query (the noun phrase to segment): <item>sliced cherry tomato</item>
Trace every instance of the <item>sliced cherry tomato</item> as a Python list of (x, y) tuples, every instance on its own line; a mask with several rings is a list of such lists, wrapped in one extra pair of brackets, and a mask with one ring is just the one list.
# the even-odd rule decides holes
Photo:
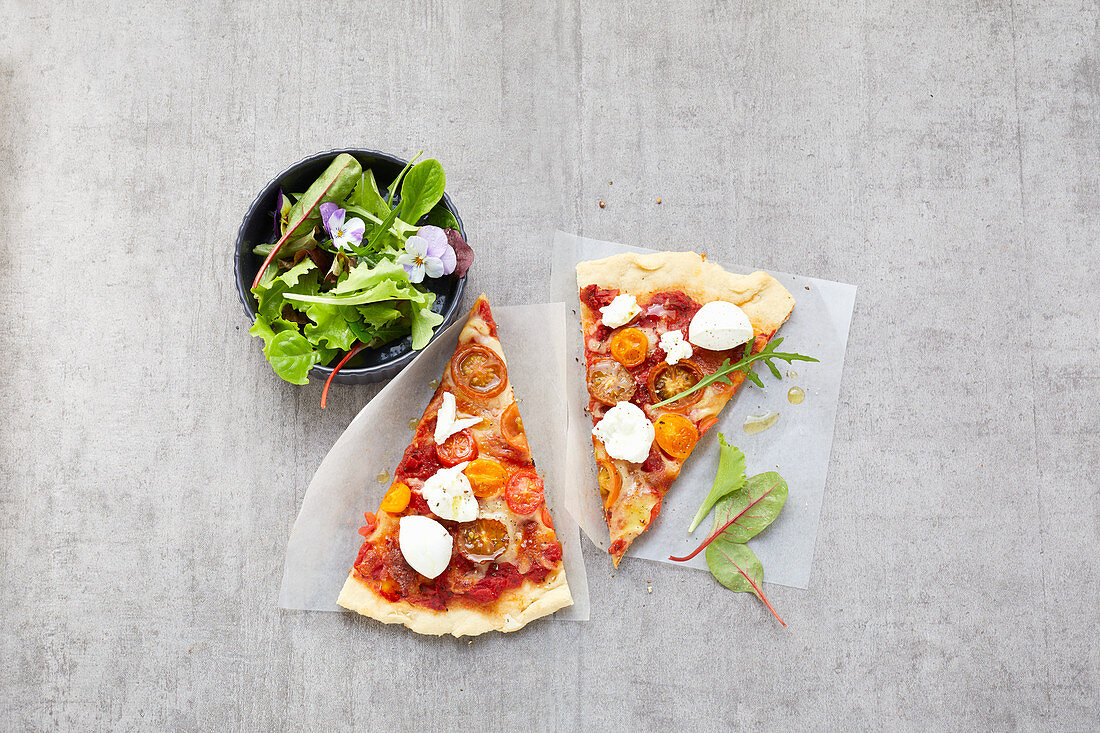
[(621, 401), (628, 401), (633, 396), (637, 386), (632, 376), (623, 366), (613, 359), (601, 359), (592, 363), (588, 370), (588, 389), (593, 398), (605, 404), (612, 406)]
[(610, 353), (619, 363), (626, 367), (634, 367), (645, 361), (649, 346), (649, 341), (644, 332), (636, 328), (627, 328), (617, 332), (610, 341)]
[[(662, 362), (656, 365), (650, 373), (648, 381), (649, 392), (654, 402), (659, 402), (672, 397), (698, 383), (703, 375), (698, 366), (689, 360), (682, 360), (673, 365)], [(693, 404), (701, 398), (704, 390), (699, 390), (671, 404), (674, 409), (682, 408)]]
[(697, 443), (699, 434), (691, 420), (682, 415), (674, 413), (662, 413), (654, 423), (655, 439), (659, 447), (666, 453), (675, 458), (682, 460), (688, 457)]
[(544, 500), (544, 488), (542, 480), (534, 470), (525, 469), (519, 471), (512, 475), (507, 484), (505, 491), (505, 498), (508, 505), (513, 512), (520, 515), (526, 515), (535, 511)]
[(529, 446), (517, 405), (514, 401), (503, 413), (501, 419), (501, 432), (506, 442), (513, 447), (523, 451), (530, 451)]
[(378, 521), (373, 513), (367, 512), (364, 515), (365, 519), (365, 523), (357, 532), (365, 538), (369, 536), (374, 532), (378, 525)]
[(444, 465), (450, 467), (465, 461), (471, 461), (478, 456), (478, 447), (472, 433), (467, 429), (450, 436), (442, 445), (436, 445), (436, 454), (439, 461)]
[(508, 382), (507, 369), (502, 359), (489, 348), (480, 344), (470, 344), (455, 355), (451, 362), (451, 373), (456, 383), (462, 390), (475, 397), (492, 398), (503, 392)]
[(619, 490), (621, 486), (621, 476), (615, 466), (609, 460), (599, 460), (597, 463), (597, 475), (599, 488), (605, 507), (614, 502), (618, 495)]
[(490, 497), (498, 494), (503, 487), (507, 478), (507, 473), (504, 467), (498, 462), (492, 459), (480, 458), (471, 462), (463, 471), (469, 480), (474, 494), (479, 498)]
[(479, 518), (473, 521), (459, 524), (454, 533), (455, 543), (460, 553), (473, 562), (485, 562), (499, 557), (508, 547), (509, 537), (506, 526), (498, 520), (485, 518)]
[(411, 491), (408, 485), (402, 482), (396, 482), (391, 486), (382, 500), (380, 505), (380, 509), (391, 514), (397, 514), (403, 512), (409, 504), (411, 497)]
[(554, 529), (553, 519), (549, 512), (547, 505), (544, 503), (540, 510), (540, 517), (543, 524), (550, 529)]
[(702, 435), (709, 431), (717, 422), (717, 417), (710, 417), (702, 420), (699, 426), (699, 431), (700, 435)]

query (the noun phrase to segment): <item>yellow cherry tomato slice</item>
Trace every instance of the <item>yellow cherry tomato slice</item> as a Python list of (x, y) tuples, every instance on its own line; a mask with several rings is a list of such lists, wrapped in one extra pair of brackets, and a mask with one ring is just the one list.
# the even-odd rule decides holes
[(674, 458), (682, 460), (688, 458), (698, 440), (699, 434), (691, 420), (682, 415), (674, 413), (663, 413), (657, 419), (654, 424), (656, 442), (663, 451)]
[(498, 520), (483, 518), (479, 518), (470, 522), (459, 524), (454, 533), (455, 543), (460, 553), (473, 562), (486, 562), (497, 558), (507, 549), (509, 542), (509, 536), (506, 526)]
[[(671, 398), (693, 386), (701, 380), (703, 376), (702, 372), (698, 366), (689, 360), (682, 360), (673, 366), (662, 361), (651, 370), (648, 381), (649, 390), (651, 397), (655, 403)], [(696, 403), (703, 396), (703, 390), (698, 390), (671, 404), (670, 409), (679, 409)]]
[(634, 367), (645, 361), (649, 345), (648, 339), (642, 331), (636, 328), (627, 328), (617, 332), (610, 341), (610, 354), (622, 365), (628, 367)]
[(473, 492), (477, 497), (482, 498), (493, 496), (499, 493), (503, 487), (507, 478), (506, 469), (498, 462), (492, 459), (480, 458), (470, 462), (463, 471), (470, 482)]
[(380, 505), (380, 509), (388, 513), (393, 514), (400, 513), (406, 509), (411, 499), (411, 489), (404, 483), (400, 482), (396, 482), (389, 488)]
[(479, 344), (470, 344), (455, 354), (451, 362), (451, 373), (455, 381), (463, 391), (475, 398), (490, 398), (499, 395), (508, 385), (507, 369), (502, 359), (493, 351), (487, 347)]
[(589, 393), (594, 399), (612, 407), (620, 401), (628, 401), (634, 395), (637, 385), (630, 373), (614, 359), (602, 358), (591, 364), (588, 368), (587, 381)]
[(597, 476), (600, 493), (606, 507), (616, 501), (621, 485), (621, 477), (615, 466), (609, 460), (597, 460)]

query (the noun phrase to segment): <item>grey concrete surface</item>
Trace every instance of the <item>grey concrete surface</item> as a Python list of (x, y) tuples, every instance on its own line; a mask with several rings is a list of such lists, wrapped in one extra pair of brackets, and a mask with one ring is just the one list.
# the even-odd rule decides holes
[[(1100, 8), (1094, 0), (935, 2), (472, 3), (93, 3), (0, 1), (0, 351), (6, 360), (0, 404), (0, 729), (300, 729), (649, 730), (1097, 730), (1100, 699), (1100, 480), (1100, 295)], [(241, 214), (270, 175), (306, 153), (358, 144), (408, 154), (422, 148), (442, 160), (479, 257), (469, 290), (508, 304), (545, 299), (552, 228), (652, 247), (703, 248), (725, 259), (858, 284), (859, 292), (811, 589), (768, 588), (790, 627), (781, 630), (758, 602), (672, 568), (628, 560), (613, 577), (604, 556), (588, 552), (593, 621), (535, 624), (516, 634), (465, 641), (427, 639), (341, 615), (285, 612), (275, 607), (284, 543), (313, 468), (375, 387), (340, 388), (322, 414), (319, 384), (297, 389), (277, 381), (251, 344), (231, 280), (231, 247)]]

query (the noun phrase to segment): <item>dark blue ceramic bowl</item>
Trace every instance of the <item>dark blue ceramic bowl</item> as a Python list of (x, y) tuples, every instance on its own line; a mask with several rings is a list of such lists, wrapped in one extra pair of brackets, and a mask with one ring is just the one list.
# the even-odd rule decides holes
[[(328, 166), (338, 154), (347, 153), (355, 157), (365, 169), (372, 169), (379, 188), (385, 191), (408, 162), (386, 153), (363, 149), (344, 149), (315, 154), (291, 166), (274, 178), (259, 194), (244, 217), (237, 236), (235, 259), (235, 278), (240, 299), (250, 319), (255, 320), (257, 303), (249, 289), (264, 259), (251, 251), (256, 245), (275, 241), (274, 211), (279, 190), (304, 191)], [(392, 378), (414, 359), (417, 353), (411, 349), (411, 337), (406, 337), (373, 349), (363, 349), (336, 374), (334, 382), (352, 384), (372, 383)], [(432, 308), (445, 318), (436, 331), (436, 336), (455, 321), (466, 281), (464, 276), (460, 278), (447, 277), (425, 280), (424, 285), (438, 296)], [(339, 354), (330, 365), (315, 365), (310, 372), (312, 377), (326, 379), (343, 354)], [(456, 218), (464, 238), (466, 234), (458, 211), (445, 193), (442, 203)], [(257, 338), (257, 347), (263, 343)]]

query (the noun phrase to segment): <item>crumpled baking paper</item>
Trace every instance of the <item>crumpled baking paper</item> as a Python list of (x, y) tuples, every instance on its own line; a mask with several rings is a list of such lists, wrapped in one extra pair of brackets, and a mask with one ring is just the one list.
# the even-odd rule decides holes
[[(455, 348), (465, 317), (437, 337), (427, 348), (364, 407), (326, 455), (309, 486), (289, 538), (278, 606), (296, 610), (341, 611), (336, 600), (362, 542), (357, 530), (362, 525), (364, 512), (375, 512), (390, 482), (378, 482), (381, 471), (391, 475), (413, 435), (410, 420), (419, 419), (434, 390), (430, 383), (439, 379)], [(547, 617), (562, 620), (589, 620), (588, 589), (577, 524), (564, 507), (564, 463), (567, 417), (565, 394), (566, 308), (560, 303), (493, 308), (515, 395), (538, 471), (544, 477), (546, 497), (563, 550), (565, 568), (574, 604)]]
[[(770, 271), (795, 297), (795, 310), (776, 335), (784, 337), (780, 351), (805, 354), (820, 359), (820, 363), (796, 362), (789, 366), (776, 361), (786, 378), (777, 381), (763, 364), (755, 366), (765, 385), (763, 390), (746, 381), (721, 414), (719, 421), (700, 441), (664, 501), (660, 516), (631, 546), (623, 562), (638, 558), (671, 563), (668, 556), (689, 554), (713, 529), (713, 511), (691, 535), (686, 530), (712, 485), (719, 459), (718, 432), (746, 454), (748, 476), (775, 469), (789, 484), (789, 497), (776, 522), (748, 543), (763, 563), (766, 581), (799, 588), (808, 587), (825, 486), (849, 327), (854, 306), (856, 286)], [(551, 280), (551, 296), (569, 305), (567, 377), (569, 420), (565, 477), (566, 505), (591, 541), (606, 551), (609, 537), (598, 494), (591, 440), (592, 420), (585, 410), (588, 404), (575, 269), (576, 263), (624, 252), (646, 253), (652, 250), (556, 232), (554, 243)], [(765, 431), (749, 435), (742, 429), (747, 416), (778, 411), (778, 421)], [(788, 402), (788, 390), (796, 385), (805, 391), (805, 400), (798, 405)], [(673, 564), (706, 570), (705, 552), (690, 561)], [(720, 263), (731, 272), (748, 273), (758, 269)]]

